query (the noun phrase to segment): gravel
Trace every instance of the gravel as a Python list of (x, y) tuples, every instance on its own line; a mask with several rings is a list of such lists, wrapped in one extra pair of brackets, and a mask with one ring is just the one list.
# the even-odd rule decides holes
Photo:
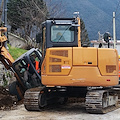
[(86, 112), (84, 103), (80, 104), (81, 103), (71, 103), (63, 106), (59, 105), (50, 106), (46, 108), (42, 111), (37, 112), (35, 111), (33, 112), (32, 110), (31, 112), (26, 110), (27, 109), (25, 109), (23, 104), (19, 105), (13, 110), (6, 111), (2, 110), (0, 112), (0, 120), (120, 120), (120, 109), (115, 110), (106, 114), (90, 114)]

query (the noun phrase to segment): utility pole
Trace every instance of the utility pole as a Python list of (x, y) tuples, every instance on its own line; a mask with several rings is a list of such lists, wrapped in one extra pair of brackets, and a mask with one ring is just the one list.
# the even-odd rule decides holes
[(116, 37), (115, 24), (115, 12), (113, 12), (113, 33), (114, 45), (114, 50), (116, 47)]

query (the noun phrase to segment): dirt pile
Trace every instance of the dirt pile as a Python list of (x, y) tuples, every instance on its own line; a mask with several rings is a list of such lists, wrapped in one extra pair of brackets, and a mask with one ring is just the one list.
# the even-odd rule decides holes
[(7, 90), (6, 89), (6, 88), (0, 86), (0, 110), (7, 109), (11, 109), (15, 104), (17, 100), (15, 96), (11, 96)]

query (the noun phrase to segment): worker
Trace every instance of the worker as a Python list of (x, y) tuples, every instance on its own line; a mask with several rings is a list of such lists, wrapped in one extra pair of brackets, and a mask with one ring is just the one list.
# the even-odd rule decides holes
[(24, 81), (26, 85), (27, 88), (31, 88), (31, 86), (29, 82), (29, 74), (28, 70), (25, 70), (24, 75)]
[[(34, 55), (30, 57), (31, 60), (37, 72), (40, 73), (40, 68), (41, 68), (39, 63), (40, 62), (34, 59), (36, 59), (36, 55), (35, 57)], [(29, 66), (29, 71), (31, 74), (35, 71), (33, 69), (29, 64), (28, 68)]]
[(56, 35), (56, 38), (52, 41), (55, 42), (66, 42), (64, 37), (63, 34), (62, 35), (59, 31)]

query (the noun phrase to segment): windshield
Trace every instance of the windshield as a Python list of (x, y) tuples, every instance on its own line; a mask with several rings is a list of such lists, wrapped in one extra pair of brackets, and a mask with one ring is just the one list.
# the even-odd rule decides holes
[(51, 28), (51, 41), (54, 42), (73, 42), (74, 40), (74, 29), (71, 28), (74, 28), (70, 26), (72, 25), (53, 25)]

